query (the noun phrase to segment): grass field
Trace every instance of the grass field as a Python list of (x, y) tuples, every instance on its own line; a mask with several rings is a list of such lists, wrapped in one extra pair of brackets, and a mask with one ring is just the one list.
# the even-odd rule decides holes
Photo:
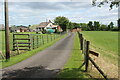
[(63, 69), (58, 75), (57, 77), (60, 78), (82, 78), (79, 80), (82, 80), (84, 78), (89, 78), (89, 77), (84, 71), (83, 73), (84, 68), (83, 66), (80, 70), (79, 68), (83, 63), (83, 59), (84, 61), (83, 56), (83, 55), (80, 50), (79, 39), (77, 34), (74, 39), (74, 46), (72, 52), (68, 61), (65, 65)]
[(90, 48), (93, 48), (95, 51), (100, 52), (100, 56), (101, 56), (109, 62), (113, 62), (111, 63), (116, 64), (118, 63), (118, 32), (108, 31), (84, 31), (82, 32), (84, 37), (85, 37), (85, 39), (90, 41)]

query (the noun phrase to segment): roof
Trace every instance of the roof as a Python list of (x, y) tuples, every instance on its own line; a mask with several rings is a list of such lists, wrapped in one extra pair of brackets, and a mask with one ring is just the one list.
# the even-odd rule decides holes
[(10, 30), (17, 30), (24, 29), (25, 30), (29, 28), (25, 26), (18, 26), (16, 27), (10, 27)]
[(41, 22), (38, 27), (45, 27), (51, 22)]

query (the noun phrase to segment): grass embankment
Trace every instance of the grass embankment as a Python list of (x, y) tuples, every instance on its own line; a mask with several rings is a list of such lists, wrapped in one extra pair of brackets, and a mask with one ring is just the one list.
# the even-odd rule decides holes
[(85, 73), (83, 72), (84, 68), (83, 66), (80, 70), (79, 68), (83, 63), (83, 55), (80, 50), (79, 39), (77, 33), (76, 36), (74, 38), (74, 46), (72, 52), (68, 61), (65, 65), (63, 69), (58, 75), (57, 77), (60, 78), (82, 78), (80, 80), (84, 79), (85, 78), (89, 78), (89, 76)]
[(114, 63), (112, 64), (117, 64), (118, 60), (118, 32), (106, 31), (84, 31), (82, 32), (84, 37), (88, 40), (90, 40), (90, 45), (91, 43), (90, 48), (92, 48), (96, 51), (100, 53), (100, 57), (101, 55), (105, 60), (106, 58), (106, 61)]
[(52, 41), (48, 43), (43, 45), (38, 48), (31, 51), (29, 51), (25, 53), (11, 57), (9, 61), (6, 62), (4, 59), (2, 62), (2, 68), (3, 68), (13, 65), (26, 59), (32, 56), (40, 51), (41, 51), (48, 47), (52, 45), (56, 42), (62, 38), (66, 36), (67, 35), (64, 35), (60, 37), (55, 40)]

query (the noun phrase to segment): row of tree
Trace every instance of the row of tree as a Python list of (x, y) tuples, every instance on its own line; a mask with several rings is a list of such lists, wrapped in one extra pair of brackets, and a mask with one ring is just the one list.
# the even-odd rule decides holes
[(84, 23), (80, 23), (80, 27), (81, 26), (83, 30), (90, 31), (118, 31), (118, 27), (114, 26), (113, 22), (111, 22), (107, 25), (103, 24), (101, 24), (97, 21), (91, 22), (93, 21), (89, 21), (89, 23), (88, 24)]
[(72, 29), (78, 27), (80, 28), (81, 26), (82, 30), (87, 31), (118, 31), (118, 27), (115, 27), (112, 21), (111, 23), (110, 21), (109, 25), (100, 24), (100, 22), (96, 21), (91, 22), (93, 21), (89, 21), (89, 23), (74, 23), (70, 21), (69, 20), (68, 18), (61, 16), (59, 16), (54, 19), (54, 24), (60, 25), (64, 32), (65, 31), (68, 29)]

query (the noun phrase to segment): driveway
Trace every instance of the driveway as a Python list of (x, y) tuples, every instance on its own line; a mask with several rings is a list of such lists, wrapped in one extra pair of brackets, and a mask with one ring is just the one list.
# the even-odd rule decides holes
[(58, 42), (46, 49), (27, 59), (21, 62), (9, 67), (5, 68), (1, 71), (3, 71), (3, 78), (10, 78), (8, 79), (17, 78), (30, 78), (28, 79), (33, 78), (54, 78), (61, 69), (63, 68), (69, 57), (73, 47), (73, 44), (75, 33), (69, 33), (66, 37), (58, 41)]

